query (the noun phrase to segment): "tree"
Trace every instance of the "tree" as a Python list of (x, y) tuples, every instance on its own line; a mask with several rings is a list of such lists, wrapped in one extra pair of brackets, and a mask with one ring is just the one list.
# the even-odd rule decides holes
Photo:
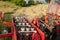
[(35, 4), (33, 0), (30, 0), (28, 4), (29, 5), (34, 5)]
[(50, 0), (44, 0), (48, 3), (50, 3)]
[(9, 0), (14, 3), (18, 0)]
[(22, 6), (26, 6), (26, 2), (23, 0), (19, 0), (21, 1), (17, 1), (16, 4), (17, 5)]
[(11, 2), (12, 2), (19, 6), (26, 6), (26, 2), (23, 0), (11, 0)]
[(1, 1), (11, 1), (9, 0), (0, 0)]

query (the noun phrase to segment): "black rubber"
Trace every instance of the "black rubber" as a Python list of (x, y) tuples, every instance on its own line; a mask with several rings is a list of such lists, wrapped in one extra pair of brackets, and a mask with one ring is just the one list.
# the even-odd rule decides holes
[(60, 40), (60, 34), (58, 34), (55, 40)]

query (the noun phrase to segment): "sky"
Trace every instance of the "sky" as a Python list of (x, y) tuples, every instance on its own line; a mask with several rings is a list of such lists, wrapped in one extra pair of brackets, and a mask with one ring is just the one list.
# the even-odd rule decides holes
[(44, 0), (39, 0), (39, 2), (46, 3), (46, 1)]
[(25, 0), (26, 2), (27, 5), (29, 1), (29, 0)]
[[(38, 0), (40, 2), (45, 3), (47, 2), (44, 0)], [(26, 2), (27, 5), (29, 1), (29, 0), (25, 0)], [(34, 0), (34, 1), (38, 1), (36, 0)]]

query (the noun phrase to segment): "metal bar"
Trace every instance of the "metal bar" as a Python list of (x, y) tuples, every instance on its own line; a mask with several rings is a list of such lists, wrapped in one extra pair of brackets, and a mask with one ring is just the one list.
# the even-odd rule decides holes
[(48, 7), (47, 12), (47, 14), (50, 9), (51, 11), (53, 0), (50, 0), (50, 3)]
[(13, 26), (14, 30), (13, 28), (14, 32), (13, 30), (12, 40), (17, 40), (16, 32), (13, 20), (13, 19), (12, 17), (12, 22)]
[(10, 33), (6, 34), (2, 34), (1, 33), (0, 38), (3, 38), (8, 37), (13, 35), (13, 33)]

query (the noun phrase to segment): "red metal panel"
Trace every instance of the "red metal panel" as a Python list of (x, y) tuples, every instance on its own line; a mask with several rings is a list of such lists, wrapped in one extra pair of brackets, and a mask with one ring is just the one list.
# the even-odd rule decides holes
[(2, 19), (2, 12), (0, 12), (0, 16)]

